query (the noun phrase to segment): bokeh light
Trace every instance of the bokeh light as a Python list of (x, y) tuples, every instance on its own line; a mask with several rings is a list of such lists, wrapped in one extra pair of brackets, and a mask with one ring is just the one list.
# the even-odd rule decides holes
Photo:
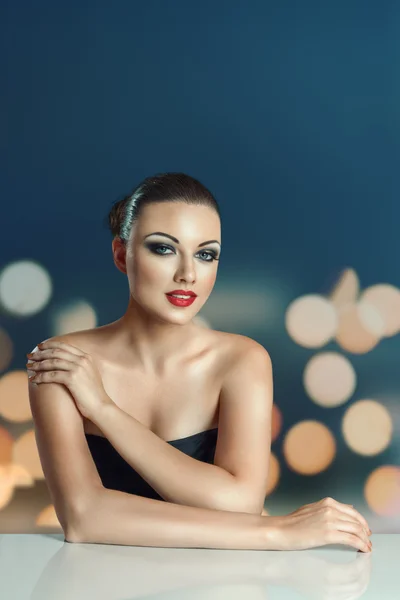
[(272, 408), (272, 413), (271, 415), (272, 419), (271, 430), (271, 443), (275, 441), (278, 437), (281, 431), (283, 422), (283, 417), (281, 411), (275, 403), (273, 403)]
[(32, 420), (32, 415), (29, 401), (28, 388), (28, 376), (26, 370), (16, 370), (4, 374), (0, 379), (0, 415), (5, 419), (16, 423), (24, 422), (28, 420)]
[(14, 348), (13, 343), (10, 337), (6, 331), (0, 327), (0, 372), (6, 370), (9, 366), (11, 362), (13, 356)]
[(378, 344), (382, 337), (385, 329), (385, 326), (383, 318), (377, 309), (366, 301), (360, 301), (356, 304), (352, 305), (347, 305), (339, 311), (339, 323), (336, 335), (336, 341), (343, 350), (356, 354), (361, 354), (369, 352)]
[(20, 487), (32, 487), (34, 484), (34, 480), (26, 470), (21, 465), (10, 463), (5, 465), (0, 465), (0, 510), (4, 509), (10, 502), (14, 495), (15, 488)]
[(374, 470), (367, 478), (364, 488), (364, 496), (369, 507), (378, 515), (389, 517), (400, 515), (400, 467), (393, 465), (382, 465)]
[(283, 446), (283, 452), (288, 466), (293, 470), (304, 475), (314, 475), (325, 470), (331, 465), (336, 453), (336, 443), (333, 435), (326, 425), (315, 420), (307, 420), (300, 422), (293, 426), (287, 433), (284, 439)]
[(14, 441), (13, 437), (11, 435), (6, 428), (0, 425), (0, 465), (4, 466), (9, 464), (12, 460), (12, 453)]
[(13, 451), (13, 462), (17, 463), (24, 467), (33, 478), (41, 480), (44, 479), (44, 475), (41, 464), (35, 437), (34, 429), (30, 429), (15, 440)]
[(289, 306), (286, 311), (285, 320), (286, 329), (290, 337), (298, 344), (304, 347), (311, 348), (318, 348), (328, 343), (335, 335), (338, 324), (338, 318), (336, 309), (330, 300), (319, 295), (308, 295), (295, 299)]
[(383, 319), (384, 325), (384, 329), (382, 335), (386, 337), (392, 336), (396, 334), (400, 331), (400, 290), (391, 284), (377, 284), (365, 289), (361, 295), (361, 299), (368, 302), (371, 305), (379, 312)]
[(303, 382), (305, 390), (312, 401), (321, 406), (328, 407), (333, 407), (338, 406), (344, 403), (353, 395), (356, 385), (356, 372), (348, 359), (340, 354), (335, 352), (322, 352), (313, 356), (308, 362), (305, 368), (303, 376)]
[(10, 502), (14, 494), (13, 476), (9, 470), (5, 466), (0, 465), (0, 510), (4, 509)]
[(388, 447), (392, 437), (393, 427), (391, 416), (389, 412), (383, 405), (376, 401), (371, 399), (364, 399), (356, 402), (347, 409), (343, 417), (342, 424), (342, 431), (346, 444), (355, 452), (367, 456), (372, 456), (378, 454)]
[(48, 303), (52, 294), (52, 285), (50, 275), (44, 267), (32, 260), (21, 260), (13, 263), (4, 268), (0, 275), (0, 303), (4, 309), (14, 316), (30, 316), (42, 310)]
[(360, 289), (360, 285), (359, 278), (354, 269), (348, 268), (343, 271), (340, 276), (338, 281), (332, 290), (329, 296), (331, 301), (337, 309), (340, 309), (348, 304), (352, 304), (356, 303), (359, 297)]
[(42, 509), (35, 519), (35, 523), (37, 526), (44, 527), (58, 528), (62, 529), (55, 510), (54, 505), (51, 504)]
[(9, 463), (11, 464), (5, 465), (6, 471), (8, 475), (11, 479), (12, 483), (15, 487), (30, 487), (34, 486), (34, 480), (30, 473), (21, 465), (14, 463)]
[(266, 496), (272, 493), (276, 488), (280, 478), (280, 467), (279, 462), (277, 458), (273, 452), (270, 453), (269, 467), (268, 478), (266, 490), (265, 494)]
[(96, 327), (97, 323), (97, 317), (95, 309), (87, 302), (83, 300), (76, 300), (61, 308), (54, 310), (51, 315), (52, 329), (54, 333), (52, 337), (64, 335), (74, 332)]

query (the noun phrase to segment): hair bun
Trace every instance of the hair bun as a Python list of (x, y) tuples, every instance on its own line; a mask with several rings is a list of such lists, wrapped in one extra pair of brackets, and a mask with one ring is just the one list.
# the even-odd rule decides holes
[(122, 199), (115, 202), (112, 207), (109, 213), (108, 218), (108, 226), (112, 233), (113, 237), (118, 236), (120, 233), (121, 224), (123, 223), (126, 203), (128, 198), (126, 197)]

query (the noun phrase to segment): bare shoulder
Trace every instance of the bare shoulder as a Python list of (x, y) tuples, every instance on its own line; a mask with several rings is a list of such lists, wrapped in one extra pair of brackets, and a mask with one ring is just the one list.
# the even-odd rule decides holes
[(63, 342), (72, 345), (74, 345), (85, 352), (92, 352), (95, 348), (100, 346), (101, 341), (100, 328), (94, 328), (92, 329), (82, 330), (59, 335), (51, 337), (46, 339), (46, 341), (50, 341)]
[(215, 334), (220, 354), (227, 372), (233, 367), (241, 365), (247, 366), (251, 363), (263, 365), (270, 369), (271, 365), (271, 359), (269, 353), (264, 346), (255, 340), (247, 336), (240, 334), (217, 331), (211, 332)]
[[(222, 373), (227, 373), (234, 367), (260, 364), (270, 366), (271, 361), (269, 353), (262, 344), (245, 335), (204, 328), (200, 327), (193, 345), (193, 356), (208, 356), (217, 363)], [(110, 330), (105, 326), (73, 332), (48, 338), (48, 340), (64, 342), (72, 345), (98, 358), (107, 358), (110, 352), (106, 348), (112, 348)]]

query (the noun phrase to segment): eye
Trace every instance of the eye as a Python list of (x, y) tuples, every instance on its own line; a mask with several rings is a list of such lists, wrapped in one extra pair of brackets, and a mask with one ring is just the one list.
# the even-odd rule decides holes
[(153, 245), (155, 246), (151, 246), (151, 248), (155, 253), (160, 254), (165, 254), (165, 252), (158, 252), (159, 249), (162, 248), (171, 250), (172, 249), (167, 246), (163, 245)]
[[(161, 250), (170, 250), (174, 253), (174, 249), (169, 246), (161, 244), (150, 244), (148, 247), (153, 253), (161, 255), (166, 255), (171, 254)], [(212, 262), (215, 260), (219, 260), (215, 251), (212, 250), (208, 251), (202, 251), (198, 253), (198, 254), (208, 257), (200, 259), (204, 262)]]
[(213, 251), (201, 251), (200, 254), (202, 254), (210, 257), (210, 258), (205, 260), (205, 262), (212, 262), (215, 260), (219, 260), (217, 257), (216, 253)]

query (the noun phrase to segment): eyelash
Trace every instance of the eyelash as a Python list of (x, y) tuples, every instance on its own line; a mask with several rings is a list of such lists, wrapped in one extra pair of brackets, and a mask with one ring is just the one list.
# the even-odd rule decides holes
[[(172, 250), (173, 250), (171, 247), (163, 244), (153, 244), (148, 246), (153, 253), (160, 255), (167, 255), (164, 253), (160, 253), (156, 251), (160, 248), (166, 248)], [(210, 260), (200, 259), (204, 262), (212, 262), (215, 260), (219, 260), (219, 259), (214, 251), (202, 251), (199, 253), (206, 254), (212, 257), (212, 259)]]

